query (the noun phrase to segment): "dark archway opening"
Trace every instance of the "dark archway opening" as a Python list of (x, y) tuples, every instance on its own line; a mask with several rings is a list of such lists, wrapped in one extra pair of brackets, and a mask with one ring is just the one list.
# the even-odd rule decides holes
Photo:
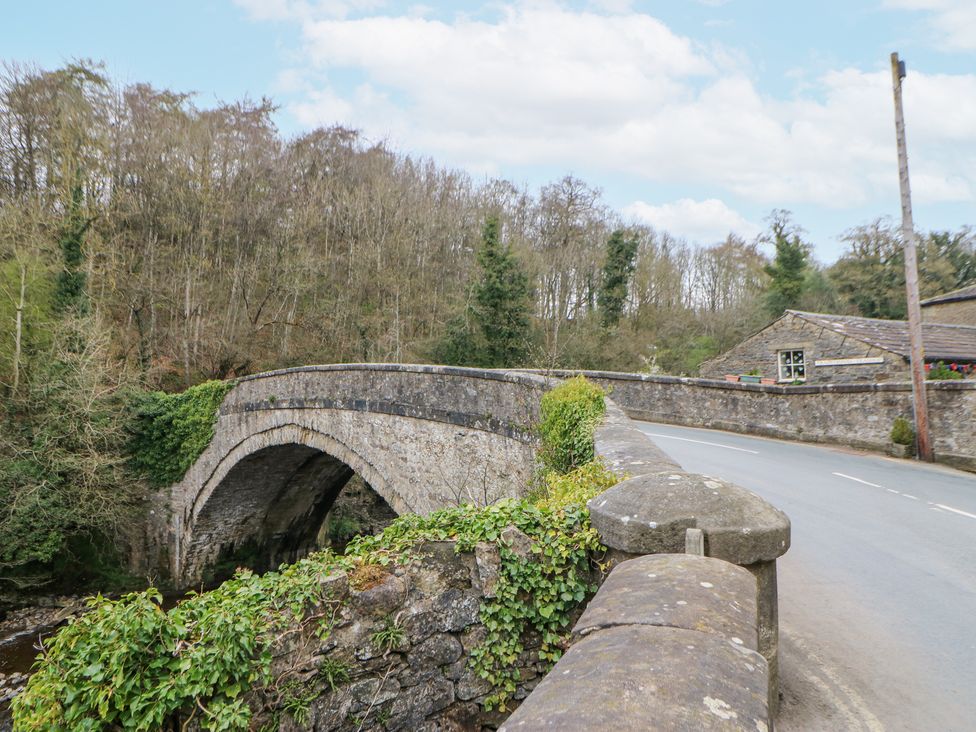
[(340, 552), (356, 535), (379, 532), (397, 516), (392, 508), (367, 482), (342, 461), (315, 448), (299, 444), (287, 444), (264, 448), (249, 455), (232, 468), (211, 496), (197, 520), (196, 545), (207, 558), (203, 574), (204, 584), (209, 585), (227, 579), (238, 567), (246, 567), (260, 573), (276, 568), (283, 563), (293, 562), (315, 550), (328, 547)]

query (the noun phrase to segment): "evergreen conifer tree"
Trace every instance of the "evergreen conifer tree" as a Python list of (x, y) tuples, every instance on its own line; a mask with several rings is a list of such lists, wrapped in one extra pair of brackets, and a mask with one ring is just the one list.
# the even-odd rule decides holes
[(528, 350), (530, 319), (530, 289), (527, 276), (510, 247), (499, 242), (499, 223), (497, 218), (491, 217), (486, 220), (483, 232), (482, 244), (477, 256), (482, 275), (474, 290), (474, 318), (482, 337), (479, 365), (490, 368), (513, 367), (523, 364)]
[(477, 254), (477, 261), (482, 274), (471, 290), (472, 302), (463, 314), (450, 321), (445, 338), (434, 348), (434, 357), (442, 363), (493, 368), (523, 365), (528, 352), (530, 325), (531, 294), (527, 276), (510, 247), (499, 242), (499, 224), (497, 218), (491, 217), (485, 223), (481, 246)]
[(54, 295), (54, 306), (57, 311), (62, 312), (73, 310), (82, 314), (87, 312), (86, 284), (86, 274), (82, 266), (84, 262), (84, 253), (83, 248), (85, 235), (92, 221), (86, 219), (82, 209), (83, 199), (83, 192), (80, 185), (74, 185), (72, 189), (67, 218), (62, 228), (59, 243), (62, 254), (63, 269), (58, 273)]
[(635, 237), (626, 237), (623, 230), (618, 229), (613, 232), (607, 242), (606, 259), (603, 269), (601, 282), (597, 297), (597, 301), (600, 312), (602, 326), (606, 329), (616, 326), (622, 316), (624, 304), (626, 300), (630, 278), (634, 271), (638, 242)]
[(798, 232), (790, 223), (789, 215), (785, 212), (774, 212), (771, 223), (772, 240), (775, 247), (775, 257), (772, 264), (766, 265), (765, 270), (771, 279), (765, 298), (766, 309), (771, 317), (779, 317), (786, 309), (795, 308), (799, 303), (804, 292), (808, 268), (809, 246), (801, 240)]

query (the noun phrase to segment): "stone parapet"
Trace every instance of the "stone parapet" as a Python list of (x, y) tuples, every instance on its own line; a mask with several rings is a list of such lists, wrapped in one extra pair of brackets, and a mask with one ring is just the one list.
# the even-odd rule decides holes
[(726, 481), (676, 470), (641, 475), (621, 482), (588, 503), (592, 523), (607, 546), (632, 554), (652, 554), (684, 551), (687, 528), (700, 528), (704, 534), (706, 555), (744, 566), (774, 560), (787, 551), (790, 540), (790, 522), (786, 515), (753, 493)]
[(645, 556), (622, 563), (610, 575), (573, 630), (578, 640), (501, 728), (500, 732), (551, 730), (570, 732), (589, 730), (767, 730), (772, 728), (767, 701), (768, 680), (766, 661), (756, 648), (756, 583), (750, 572), (717, 559), (686, 555)]
[[(671, 554), (686, 551), (689, 530), (701, 532), (704, 556), (729, 562), (728, 567), (749, 579), (755, 648), (764, 659), (762, 688), (767, 716), (774, 714), (778, 706), (778, 604), (775, 562), (790, 546), (790, 523), (787, 516), (750, 491), (722, 480), (685, 472), (650, 440), (626, 415), (634, 410), (621, 407), (619, 398), (632, 396), (613, 379), (618, 376), (624, 385), (643, 381), (638, 375), (619, 375), (603, 372), (584, 372), (587, 377), (608, 389), (607, 416), (595, 435), (596, 453), (625, 480), (588, 502), (592, 523), (602, 541), (618, 557)], [(709, 616), (717, 612), (734, 613), (732, 606), (712, 606), (696, 591), (694, 579), (672, 562), (666, 589), (661, 591), (657, 573), (630, 576), (637, 570), (626, 570), (626, 583), (615, 594), (642, 597), (653, 606), (652, 596), (660, 590), (665, 598), (684, 593), (682, 612), (699, 624), (695, 628), (707, 627)], [(672, 679), (674, 687), (686, 684), (693, 690), (707, 679), (690, 672)], [(675, 614), (673, 609), (658, 608), (659, 619)], [(546, 372), (549, 377), (566, 377), (576, 372)], [(694, 727), (700, 723), (693, 714), (684, 720)], [(611, 575), (609, 588), (616, 586)], [(735, 725), (717, 728), (740, 729)], [(636, 566), (627, 561), (619, 566)], [(675, 383), (690, 381), (676, 378)]]
[[(886, 453), (890, 446), (890, 432), (896, 417), (913, 418), (911, 383), (868, 383), (816, 384), (789, 386), (736, 383), (699, 378), (593, 371), (552, 371), (538, 373), (560, 378), (581, 373), (608, 390), (615, 403), (631, 418), (689, 426), (711, 428), (770, 437), (818, 443), (836, 444)], [(976, 471), (976, 442), (972, 441), (971, 426), (976, 420), (976, 380), (927, 382), (930, 427), (937, 461), (966, 470)]]

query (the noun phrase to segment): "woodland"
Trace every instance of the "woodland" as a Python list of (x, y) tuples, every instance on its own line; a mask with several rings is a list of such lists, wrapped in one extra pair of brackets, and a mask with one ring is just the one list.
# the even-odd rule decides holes
[[(771, 211), (765, 232), (750, 242), (735, 235), (703, 247), (623, 218), (604, 201), (600, 190), (571, 175), (534, 190), (502, 179), (478, 179), (337, 125), (287, 137), (276, 130), (273, 100), (240, 100), (202, 109), (188, 93), (114, 81), (93, 61), (75, 61), (53, 71), (10, 63), (0, 73), (0, 587), (43, 585), (73, 566), (93, 567), (92, 556), (106, 557), (151, 481), (133, 463), (134, 419), (161, 406), (163, 394), (273, 368), (333, 362), (434, 362), (493, 367), (591, 368), (695, 375), (699, 364), (779, 316), (786, 308), (900, 319), (906, 313), (900, 235), (892, 221), (880, 218), (843, 233), (847, 251), (832, 265), (818, 263), (799, 223), (785, 210)], [(919, 232), (922, 297), (948, 291), (976, 280), (976, 234), (963, 230)]]

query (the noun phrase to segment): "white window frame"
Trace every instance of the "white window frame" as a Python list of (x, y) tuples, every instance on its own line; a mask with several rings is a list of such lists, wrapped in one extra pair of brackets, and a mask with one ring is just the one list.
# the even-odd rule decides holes
[[(806, 381), (808, 365), (804, 348), (789, 348), (777, 350), (777, 365), (779, 382)], [(799, 356), (799, 362), (795, 361), (797, 353)]]

